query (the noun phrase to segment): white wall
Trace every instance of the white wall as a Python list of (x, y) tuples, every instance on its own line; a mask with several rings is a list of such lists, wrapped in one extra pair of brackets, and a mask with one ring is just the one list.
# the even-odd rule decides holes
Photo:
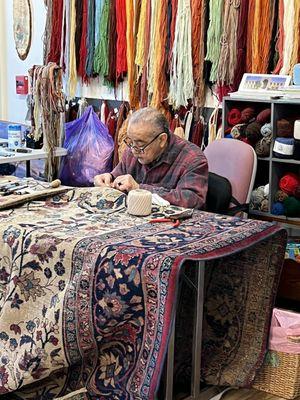
[(43, 58), (43, 46), (42, 37), (44, 30), (46, 14), (46, 11), (43, 0), (37, 0), (31, 1), (32, 15), (32, 37), (31, 46), (27, 57), (23, 62), (18, 56), (15, 46), (13, 34), (13, 0), (0, 0), (1, 2), (5, 3), (4, 12), (6, 23), (6, 55), (7, 73), (6, 77), (7, 85), (7, 115), (5, 119), (11, 121), (24, 123), (27, 110), (25, 95), (17, 95), (16, 90), (15, 75), (28, 75), (28, 69), (32, 67), (35, 64), (41, 65)]
[(7, 102), (5, 101), (7, 92), (6, 75), (7, 75), (6, 60), (6, 30), (5, 7), (5, 1), (0, 1), (0, 44), (1, 42), (0, 49), (1, 54), (0, 61), (0, 119), (6, 119), (7, 113)]

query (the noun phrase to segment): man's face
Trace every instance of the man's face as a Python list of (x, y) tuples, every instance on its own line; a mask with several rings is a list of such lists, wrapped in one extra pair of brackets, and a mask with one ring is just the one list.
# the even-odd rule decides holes
[[(127, 133), (127, 143), (131, 144), (131, 150), (133, 154), (138, 160), (142, 164), (148, 164), (155, 160), (162, 152), (166, 144), (167, 140), (167, 135), (165, 132), (161, 132), (157, 131), (157, 127), (149, 122), (141, 122), (130, 124), (129, 122)], [(144, 149), (143, 151), (139, 151), (139, 149)]]

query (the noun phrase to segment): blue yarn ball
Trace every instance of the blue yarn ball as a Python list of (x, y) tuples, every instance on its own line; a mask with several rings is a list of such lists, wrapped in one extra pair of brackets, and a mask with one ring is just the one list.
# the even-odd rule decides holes
[(229, 134), (225, 135), (225, 138), (229, 139), (233, 139), (234, 138), (230, 135), (232, 134)]
[(285, 208), (283, 204), (284, 203), (279, 202), (275, 202), (272, 207), (271, 213), (275, 215), (284, 215), (285, 213)]

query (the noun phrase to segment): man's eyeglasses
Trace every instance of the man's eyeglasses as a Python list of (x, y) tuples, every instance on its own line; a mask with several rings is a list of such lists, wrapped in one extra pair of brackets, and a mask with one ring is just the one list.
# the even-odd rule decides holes
[(136, 153), (143, 154), (144, 154), (146, 148), (156, 140), (163, 132), (162, 132), (157, 135), (147, 144), (141, 147), (134, 146), (132, 140), (126, 137), (124, 140), (124, 142), (132, 151), (133, 149)]

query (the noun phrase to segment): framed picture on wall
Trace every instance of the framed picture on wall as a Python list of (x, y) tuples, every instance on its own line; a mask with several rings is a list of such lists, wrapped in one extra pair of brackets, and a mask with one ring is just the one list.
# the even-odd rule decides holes
[(28, 54), (30, 48), (31, 42), (32, 19), (31, 6), (30, 0), (13, 0), (13, 31), (15, 44), (18, 56), (21, 60), (25, 60)]

